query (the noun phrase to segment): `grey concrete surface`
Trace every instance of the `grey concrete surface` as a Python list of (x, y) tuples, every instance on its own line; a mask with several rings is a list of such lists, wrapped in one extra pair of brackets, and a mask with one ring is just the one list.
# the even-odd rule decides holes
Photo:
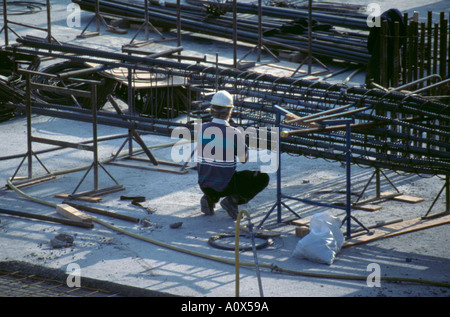
[[(183, 175), (106, 165), (106, 169), (125, 187), (124, 191), (102, 196), (102, 202), (88, 205), (149, 220), (150, 226), (99, 216), (95, 217), (151, 242), (121, 233), (96, 223), (93, 229), (85, 229), (4, 215), (0, 215), (0, 262), (18, 261), (66, 271), (71, 264), (79, 265), (81, 277), (92, 278), (159, 292), (190, 297), (235, 297), (235, 266), (222, 261), (235, 261), (234, 252), (215, 248), (208, 244), (208, 238), (222, 233), (233, 234), (237, 223), (219, 208), (214, 216), (205, 216), (200, 211), (199, 201), (201, 196), (194, 169)], [(446, 225), (342, 249), (331, 266), (293, 257), (292, 253), (300, 239), (294, 235), (295, 226), (277, 222), (273, 213), (263, 227), (279, 233), (269, 246), (257, 251), (264, 296), (272, 297), (448, 297), (450, 289), (437, 283), (450, 283), (450, 236)], [(286, 194), (320, 200), (343, 200), (344, 196), (340, 193), (345, 183), (345, 170), (340, 163), (282, 154), (282, 190)], [(412, 204), (389, 200), (381, 203), (382, 209), (372, 212), (357, 210), (352, 214), (367, 226), (383, 221), (401, 218), (405, 220), (423, 216), (443, 185), (443, 180), (437, 177), (387, 172), (392, 181), (405, 194), (424, 198), (423, 202)], [(68, 27), (66, 21), (68, 0), (52, 2), (53, 35), (60, 41), (120, 52), (121, 45), (128, 42), (133, 33), (122, 35), (103, 32), (97, 37), (86, 39), (76, 38), (93, 14), (83, 11), (81, 28)], [(90, 124), (34, 115), (33, 120), (33, 135), (44, 137), (52, 137), (69, 141), (82, 141), (90, 138)], [(21, 116), (0, 124), (0, 157), (26, 153), (26, 118)], [(80, 180), (84, 172), (59, 175), (56, 179), (23, 190), (27, 195), (55, 203), (62, 203), (54, 194), (71, 191)], [(38, 156), (52, 172), (91, 164), (91, 153), (71, 149), (42, 154)], [(3, 186), (0, 191), (0, 208), (58, 216), (53, 208), (29, 200)], [(224, 61), (231, 61), (232, 51), (229, 43), (202, 41), (190, 34), (184, 34), (182, 44), (186, 51), (196, 55), (209, 54), (214, 60), (216, 51)], [(276, 177), (272, 172), (269, 186), (244, 207), (250, 212), (253, 223), (258, 224), (276, 201)], [(255, 268), (240, 266), (240, 297), (259, 297), (259, 286)], [(448, 10), (448, 1), (417, 1), (396, 1), (401, 10)], [(290, 206), (305, 219), (318, 212), (327, 212), (341, 219), (345, 216), (341, 210), (291, 202)], [(371, 263), (379, 265), (381, 277), (422, 279), (425, 283), (381, 281), (380, 287), (370, 287)], [(373, 171), (366, 167), (352, 166), (352, 191), (358, 192), (362, 189)], [(20, 159), (0, 160), (0, 180), (6, 184), (20, 163)], [(60, 232), (74, 236), (73, 247), (55, 249), (51, 247), (50, 240)], [(123, 140), (102, 142), (99, 151), (101, 161), (108, 158), (122, 145)], [(286, 75), (285, 67), (295, 68), (297, 64), (283, 61), (274, 66), (261, 66), (254, 71), (269, 71), (280, 76)], [(155, 211), (150, 214), (143, 208), (120, 199), (121, 195), (147, 197), (144, 205)], [(165, 144), (177, 141), (168, 137), (145, 135), (144, 140), (149, 145)], [(41, 12), (31, 15), (11, 17), (23, 21), (29, 17), (40, 26), (45, 25), (45, 13)], [(99, 136), (126, 133), (123, 129), (99, 125)], [(202, 257), (173, 250), (153, 242), (160, 242), (206, 255)], [(156, 157), (170, 160), (172, 147), (153, 150)], [(253, 263), (254, 257), (252, 252), (247, 251), (240, 254), (241, 261)], [(249, 163), (237, 167), (257, 170), (261, 163)], [(41, 31), (18, 29), (21, 34), (43, 35)], [(364, 73), (352, 78), (352, 84), (364, 83)], [(336, 277), (345, 274), (360, 276), (360, 281)], [(443, 211), (445, 202), (441, 198), (434, 207), (436, 211)], [(291, 274), (268, 269), (265, 265), (282, 268)], [(287, 210), (283, 210), (283, 220), (294, 218)], [(177, 229), (170, 228), (170, 224), (182, 221), (182, 226)], [(239, 47), (239, 53), (244, 54), (249, 47)], [(47, 146), (37, 144), (33, 147), (37, 151)], [(101, 181), (107, 183), (109, 178), (101, 173)], [(35, 163), (35, 173), (40, 174), (39, 164)], [(383, 189), (391, 190), (389, 184), (383, 183)], [(389, 6), (388, 1), (378, 1), (384, 6)], [(301, 273), (315, 274), (319, 276), (306, 276)], [(113, 111), (108, 104), (104, 110)], [(335, 80), (344, 80), (344, 75)]]

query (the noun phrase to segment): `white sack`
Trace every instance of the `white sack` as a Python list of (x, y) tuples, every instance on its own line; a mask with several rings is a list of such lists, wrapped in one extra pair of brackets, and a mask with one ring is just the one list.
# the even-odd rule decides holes
[(298, 242), (293, 254), (296, 258), (305, 258), (312, 261), (322, 263), (329, 264), (333, 263), (337, 254), (340, 250), (344, 242), (344, 236), (340, 229), (341, 222), (336, 218), (325, 213), (319, 213), (311, 216), (310, 227), (309, 226), (310, 232)]

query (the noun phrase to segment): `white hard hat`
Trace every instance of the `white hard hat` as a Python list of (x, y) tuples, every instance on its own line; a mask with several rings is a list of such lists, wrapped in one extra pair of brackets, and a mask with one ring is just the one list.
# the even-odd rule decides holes
[(211, 105), (233, 108), (234, 107), (233, 102), (233, 98), (231, 94), (224, 90), (220, 90), (222, 91), (218, 91), (213, 97), (211, 101)]

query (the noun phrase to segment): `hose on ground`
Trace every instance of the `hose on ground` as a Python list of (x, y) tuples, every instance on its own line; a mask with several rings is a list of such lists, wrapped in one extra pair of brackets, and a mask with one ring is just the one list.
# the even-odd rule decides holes
[[(121, 228), (107, 223), (93, 216), (92, 218), (94, 222), (112, 230), (143, 241), (165, 248), (198, 257), (226, 264), (236, 265), (236, 261), (217, 256), (207, 254), (186, 249), (133, 233)], [(367, 276), (344, 274), (337, 274), (310, 272), (292, 270), (275, 266), (272, 264), (264, 263), (260, 263), (259, 267), (265, 268), (275, 272), (288, 274), (298, 276), (329, 279), (367, 281)], [(437, 281), (412, 278), (380, 276), (380, 281), (393, 282), (401, 282), (418, 284), (422, 284), (440, 287), (450, 288), (450, 283)], [(57, 204), (39, 199), (31, 196), (25, 193), (12, 184), (9, 178), (7, 181), (10, 188), (29, 200), (45, 205), (56, 208)], [(246, 262), (238, 262), (239, 265), (250, 267), (254, 267), (256, 263)]]
[(254, 238), (255, 236), (253, 230), (253, 225), (250, 219), (250, 214), (247, 210), (243, 209), (244, 210), (239, 211), (236, 222), (235, 231), (235, 272), (236, 276), (235, 285), (235, 296), (239, 298), (239, 286), (240, 282), (239, 271), (239, 245), (240, 227), (240, 223), (241, 219), (244, 214), (247, 216), (248, 222), (248, 226), (251, 237), (252, 245), (252, 249), (254, 257), (254, 260), (257, 276), (259, 288), (260, 296), (264, 298), (263, 292), (258, 260), (257, 257), (255, 242)]

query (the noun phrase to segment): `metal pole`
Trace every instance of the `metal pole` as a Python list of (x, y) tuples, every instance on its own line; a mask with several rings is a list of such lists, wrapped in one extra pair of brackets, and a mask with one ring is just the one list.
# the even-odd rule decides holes
[[(277, 181), (277, 220), (279, 224), (281, 221), (281, 144), (280, 133), (278, 133), (277, 149), (278, 153), (277, 152), (278, 158)], [(281, 114), (279, 110), (277, 110), (276, 117), (276, 126), (280, 128), (281, 122)]]
[(260, 62), (261, 60), (262, 36), (262, 1), (260, 0), (258, 0), (258, 45), (257, 62)]
[(346, 151), (347, 149), (346, 156), (346, 203), (347, 223), (347, 236), (350, 237), (351, 227), (351, 128), (350, 123), (346, 123)]
[(31, 100), (31, 75), (27, 73), (26, 78), (26, 105), (27, 127), (27, 144), (28, 150), (27, 154), (28, 160), (28, 178), (32, 179), (32, 130), (31, 115), (32, 111)]
[(375, 172), (376, 178), (376, 198), (380, 198), (381, 196), (381, 188), (380, 173), (380, 169), (378, 168), (377, 167)]
[(8, 46), (9, 42), (8, 32), (9, 26), (8, 27), (7, 9), (7, 3), (6, 5), (7, 0), (3, 0), (3, 6), (4, 24), (3, 29), (5, 32), (5, 45)]
[(149, 16), (148, 9), (149, 11), (148, 4), (148, 0), (145, 0), (144, 7), (145, 13), (144, 11), (145, 25), (145, 36), (147, 42), (149, 39)]
[(216, 74), (215, 87), (217, 93), (218, 90), (218, 76), (219, 60), (219, 55), (217, 51), (216, 54)]
[(446, 204), (446, 208), (445, 210), (446, 212), (450, 212), (450, 175), (447, 175), (446, 178), (446, 185), (445, 183), (446, 189), (446, 196), (445, 200)]
[(96, 0), (95, 7), (96, 24), (96, 32), (99, 33), (100, 31), (100, 23), (99, 19), (100, 13), (99, 0)]
[(309, 0), (308, 9), (308, 74), (309, 76), (312, 72), (312, 0)]
[[(177, 44), (179, 48), (181, 45), (181, 7), (180, 0), (177, 0)], [(180, 50), (178, 53), (179, 57), (180, 56), (181, 54)], [(177, 62), (181, 62), (181, 59), (179, 58)]]
[[(133, 77), (132, 69), (128, 67), (128, 107), (130, 115), (134, 117), (135, 116), (134, 105), (133, 90), (134, 92), (133, 85)], [(129, 155), (131, 156), (133, 151), (132, 148), (132, 142), (133, 138), (132, 135), (132, 131), (133, 130), (129, 129)]]
[(97, 89), (96, 84), (91, 84), (91, 101), (92, 113), (93, 135), (93, 141), (94, 151), (93, 155), (94, 163), (93, 161), (94, 169), (94, 190), (98, 189), (98, 156), (97, 123)]
[(233, 67), (236, 68), (237, 68), (237, 0), (233, 0)]
[(258, 279), (259, 292), (261, 297), (264, 297), (262, 285), (261, 278), (258, 261), (256, 250), (255, 241), (255, 235), (253, 231), (253, 224), (252, 224), (250, 219), (250, 215), (248, 213), (248, 226), (249, 232), (251, 236), (252, 245), (252, 249), (254, 257), (255, 267), (256, 267), (257, 281)]
[(52, 39), (51, 19), (51, 9), (50, 0), (48, 0), (46, 1), (47, 17), (47, 30), (48, 34), (47, 37), (47, 42), (50, 43), (51, 43)]

